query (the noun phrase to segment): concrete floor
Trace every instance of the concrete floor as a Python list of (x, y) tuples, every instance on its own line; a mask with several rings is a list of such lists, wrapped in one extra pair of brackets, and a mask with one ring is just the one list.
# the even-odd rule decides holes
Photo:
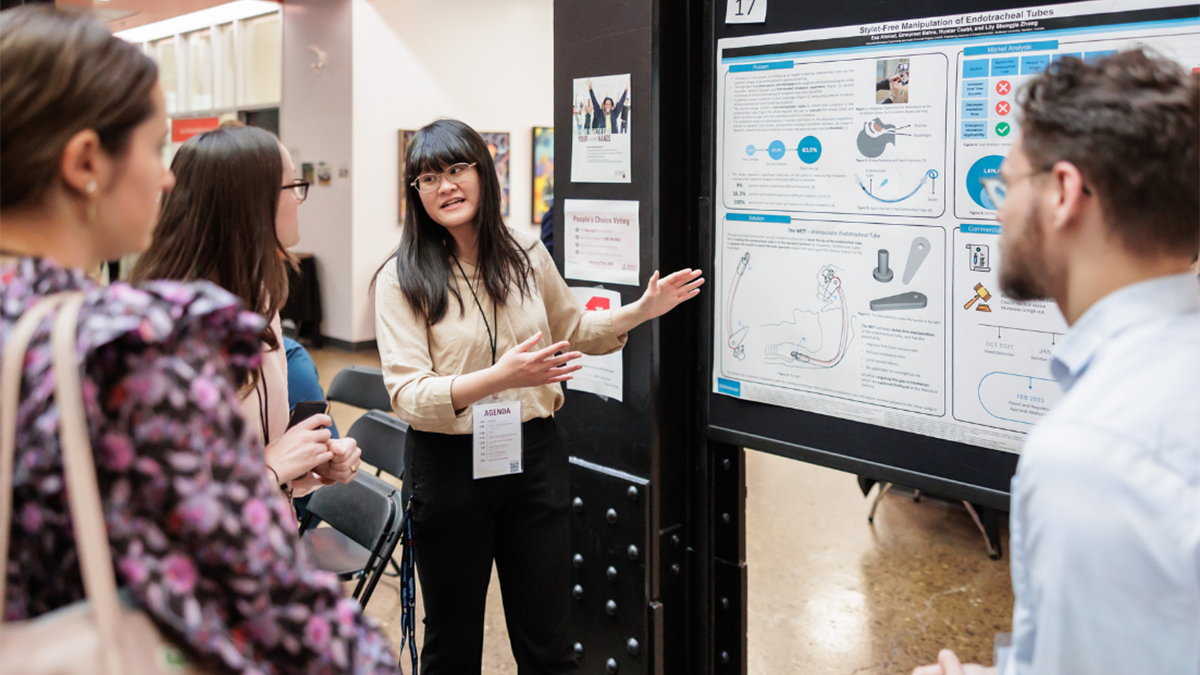
[[(925, 499), (918, 503), (905, 496), (888, 494), (879, 507), (873, 527), (866, 519), (870, 501), (863, 498), (853, 476), (750, 450), (747, 454), (747, 556), (749, 567), (749, 674), (835, 675), (909, 673), (914, 666), (933, 662), (940, 647), (952, 647), (963, 659), (991, 665), (993, 634), (1010, 630), (1013, 600), (1007, 553), (1007, 527), (1002, 531), (1006, 557), (996, 562), (988, 559), (981, 536), (967, 512), (961, 506)], [(485, 621), (484, 674), (516, 674), (494, 572)], [(366, 611), (380, 621), (394, 645), (400, 644), (399, 589), (393, 578), (384, 577)], [(380, 365), (376, 353), (349, 354), (333, 350), (314, 350), (313, 355), (324, 386), (347, 364)], [(346, 431), (362, 411), (335, 403), (332, 411), (339, 428)], [(424, 632), (417, 623), (418, 645)]]

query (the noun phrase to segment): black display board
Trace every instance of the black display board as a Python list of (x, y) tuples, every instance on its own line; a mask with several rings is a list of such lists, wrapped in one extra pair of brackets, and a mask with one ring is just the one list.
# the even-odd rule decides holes
[[(713, 440), (767, 452), (1002, 509), (1008, 509), (1010, 484), (1019, 455), (819, 414), (753, 402), (711, 392), (707, 396), (707, 435)], [(698, 218), (702, 228), (702, 255), (710, 266), (715, 256), (713, 199), (716, 181), (716, 49), (719, 39), (1037, 6), (1047, 4), (1024, 1), (974, 0), (901, 2), (873, 0), (843, 0), (839, 2), (770, 2), (765, 23), (725, 25), (726, 0), (714, 0), (709, 6), (712, 31), (707, 53), (707, 76), (702, 94), (701, 180)], [(712, 386), (714, 302), (719, 293), (709, 293), (702, 347), (708, 376), (705, 385)]]

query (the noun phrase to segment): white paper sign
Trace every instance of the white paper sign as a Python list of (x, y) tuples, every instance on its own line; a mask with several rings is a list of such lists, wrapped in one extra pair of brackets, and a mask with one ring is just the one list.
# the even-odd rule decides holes
[(638, 201), (599, 200), (568, 200), (564, 202), (564, 232), (563, 239), (566, 278), (635, 286), (639, 286), (639, 238)]
[(473, 420), (473, 478), (478, 479), (521, 473), (523, 469), (521, 414), (521, 401), (501, 401), (488, 403), (479, 403), (472, 406)]
[(727, 0), (726, 24), (742, 23), (761, 23), (765, 22), (767, 7), (767, 0)]
[[(583, 367), (566, 383), (569, 389), (588, 392), (619, 401), (623, 401), (623, 352), (619, 352), (601, 356), (583, 356), (578, 361)], [(571, 287), (572, 291), (586, 311), (614, 310), (622, 306), (619, 292), (599, 288), (581, 287)]]
[(625, 74), (588, 78), (574, 79), (572, 107), (573, 114), (572, 127), (571, 181), (585, 183), (631, 183), (631, 145), (630, 140), (632, 128), (629, 85), (631, 76)]

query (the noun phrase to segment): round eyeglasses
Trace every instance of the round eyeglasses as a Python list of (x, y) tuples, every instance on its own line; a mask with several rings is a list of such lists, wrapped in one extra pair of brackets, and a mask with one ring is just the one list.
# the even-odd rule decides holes
[(280, 189), (287, 190), (292, 190), (293, 194), (299, 203), (303, 203), (306, 199), (310, 184), (308, 181), (298, 179), (291, 184), (283, 185)]
[(471, 174), (471, 170), (477, 163), (458, 163), (450, 166), (441, 172), (421, 173), (411, 184), (420, 192), (425, 193), (432, 192), (438, 189), (443, 177), (452, 184), (458, 184), (465, 180)]

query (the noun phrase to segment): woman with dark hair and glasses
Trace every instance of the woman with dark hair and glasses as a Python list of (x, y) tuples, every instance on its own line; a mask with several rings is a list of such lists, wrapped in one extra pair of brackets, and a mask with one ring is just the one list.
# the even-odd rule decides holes
[(272, 134), (256, 127), (230, 126), (198, 135), (181, 145), (171, 165), (177, 182), (164, 199), (153, 242), (134, 267), (133, 279), (209, 280), (240, 298), (246, 308), (256, 312), (268, 323), (260, 333), (264, 354), (261, 366), (239, 380), (243, 414), (252, 423), (265, 445), (266, 466), (273, 479), (289, 497), (305, 495), (324, 484), (352, 481), (361, 453), (353, 439), (331, 439), (329, 416), (315, 414), (288, 430), (287, 361), (283, 347), (279, 311), (287, 301), (290, 255), (286, 248), (299, 242), (298, 206), (307, 196), (308, 183), (296, 180), (291, 156)]
[[(480, 672), (485, 604), (493, 561), (498, 569), (513, 652), (521, 673), (578, 673), (566, 633), (569, 616), (568, 454), (553, 416), (564, 400), (560, 382), (570, 379), (581, 353), (604, 354), (623, 348), (629, 330), (695, 296), (703, 282), (700, 271), (683, 270), (660, 280), (656, 271), (640, 301), (613, 311), (583, 312), (537, 237), (508, 229), (501, 217), (500, 188), (488, 147), (477, 132), (456, 120), (438, 120), (418, 131), (408, 146), (406, 179), (408, 204), (399, 249), (376, 275), (377, 335), (385, 378), (395, 412), (411, 425), (407, 441), (404, 493), (411, 506), (415, 555), (425, 611), (424, 675)], [(518, 415), (519, 433), (510, 428), (508, 442), (472, 432), (485, 415)], [(509, 460), (498, 476), (478, 459), (480, 449)]]
[[(383, 637), (330, 575), (313, 570), (301, 553), (292, 515), (267, 474), (254, 420), (242, 420), (235, 384), (260, 367), (263, 318), (243, 311), (237, 297), (209, 283), (154, 282), (97, 287), (84, 273), (105, 261), (144, 250), (150, 241), (162, 195), (175, 181), (161, 160), (169, 122), (155, 64), (134, 45), (114, 37), (95, 19), (28, 5), (0, 13), (0, 250), (0, 344), (9, 345), (17, 321), (50, 295), (77, 290), (85, 295), (76, 330), (84, 405), (115, 575), (134, 603), (205, 673), (393, 673), (395, 661)], [(66, 495), (48, 318), (36, 330), (24, 363), (15, 423), (15, 472), (5, 474), (0, 490), (13, 490), (3, 620), (32, 620), (86, 598)], [(280, 185), (278, 167), (270, 188)]]

